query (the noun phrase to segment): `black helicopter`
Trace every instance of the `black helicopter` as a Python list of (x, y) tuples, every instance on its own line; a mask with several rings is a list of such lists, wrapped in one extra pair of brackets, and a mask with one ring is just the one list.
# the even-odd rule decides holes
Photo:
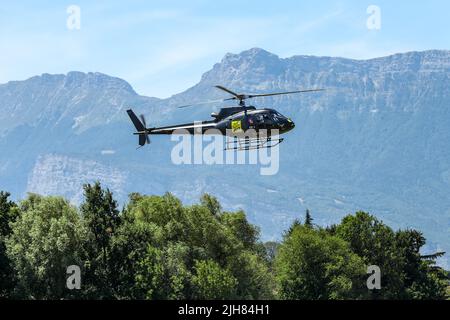
[(186, 108), (196, 105), (230, 101), (238, 101), (239, 106), (221, 108), (219, 113), (211, 113), (214, 120), (196, 123), (191, 123), (160, 127), (147, 128), (145, 118), (142, 114), (139, 119), (131, 109), (126, 110), (137, 131), (134, 134), (139, 136), (139, 146), (141, 147), (150, 143), (149, 135), (169, 135), (177, 131), (177, 134), (219, 134), (234, 137), (233, 141), (227, 141), (227, 145), (225, 150), (247, 150), (263, 148), (271, 148), (283, 142), (283, 138), (272, 140), (271, 134), (271, 130), (278, 130), (279, 134), (284, 134), (296, 127), (292, 120), (284, 116), (275, 110), (267, 108), (259, 109), (253, 106), (246, 106), (245, 101), (252, 98), (322, 91), (325, 89), (300, 90), (296, 91), (261, 94), (238, 94), (222, 86), (214, 86), (234, 96), (224, 99), (181, 106), (177, 108)]

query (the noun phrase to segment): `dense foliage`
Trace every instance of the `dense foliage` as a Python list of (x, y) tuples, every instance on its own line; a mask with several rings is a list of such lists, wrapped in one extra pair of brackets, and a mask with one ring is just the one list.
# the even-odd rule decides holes
[[(185, 206), (174, 195), (154, 196), (131, 194), (127, 205), (121, 211), (111, 192), (98, 184), (84, 185), (84, 201), (78, 209), (60, 197), (46, 197), (32, 194), (17, 204), (9, 200), (9, 193), (0, 192), (0, 298), (21, 299), (445, 299), (449, 275), (433, 264), (440, 254), (421, 256), (420, 249), (426, 241), (420, 232), (413, 230), (394, 231), (371, 215), (361, 212), (345, 217), (339, 225), (323, 228), (316, 226), (308, 210), (304, 223), (296, 220), (283, 236), (282, 242), (259, 242), (259, 229), (249, 223), (244, 212), (224, 212), (216, 198), (205, 194), (197, 205)], [(382, 286), (380, 290), (368, 290), (366, 283), (368, 265), (378, 265), (382, 271)], [(67, 269), (72, 264), (81, 268), (81, 289), (70, 290), (66, 287)]]

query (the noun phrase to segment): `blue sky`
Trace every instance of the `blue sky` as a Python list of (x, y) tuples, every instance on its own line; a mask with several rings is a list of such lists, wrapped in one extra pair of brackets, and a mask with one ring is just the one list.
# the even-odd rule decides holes
[[(254, 0), (240, 1), (208, 1), (204, 0), (178, 1), (76, 1), (10, 1), (0, 0), (0, 84), (12, 80), (22, 80), (41, 73), (66, 73), (72, 70), (85, 71), (97, 71), (126, 79), (139, 94), (160, 97), (166, 97), (184, 90), (198, 82), (202, 74), (208, 70), (228, 52), (236, 53), (254, 47), (261, 47), (282, 57), (287, 57), (298, 54), (329, 56), (340, 56), (359, 59), (371, 58), (404, 51), (435, 49), (450, 49), (450, 2), (445, 0), (410, 1), (360, 0), (302, 1), (297, 0), (275, 1)], [(381, 30), (369, 30), (366, 23), (369, 16), (366, 9), (371, 5), (377, 5), (381, 10)], [(77, 5), (81, 10), (81, 29), (69, 30), (66, 23), (69, 15), (66, 11), (70, 5)]]

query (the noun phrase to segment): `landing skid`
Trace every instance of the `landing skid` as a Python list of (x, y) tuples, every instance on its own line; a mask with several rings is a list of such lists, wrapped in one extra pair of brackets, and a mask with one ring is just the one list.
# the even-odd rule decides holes
[(285, 140), (283, 138), (275, 139), (270, 138), (272, 137), (256, 138), (241, 138), (235, 137), (231, 142), (229, 138), (226, 139), (226, 146), (224, 150), (234, 150), (241, 151), (252, 150), (256, 150), (266, 148), (271, 148), (277, 146)]

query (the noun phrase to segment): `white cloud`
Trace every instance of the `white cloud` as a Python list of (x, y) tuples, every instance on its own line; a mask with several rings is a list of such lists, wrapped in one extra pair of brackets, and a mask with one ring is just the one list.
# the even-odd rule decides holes
[(113, 155), (117, 152), (114, 150), (102, 150), (101, 153), (103, 155)]

